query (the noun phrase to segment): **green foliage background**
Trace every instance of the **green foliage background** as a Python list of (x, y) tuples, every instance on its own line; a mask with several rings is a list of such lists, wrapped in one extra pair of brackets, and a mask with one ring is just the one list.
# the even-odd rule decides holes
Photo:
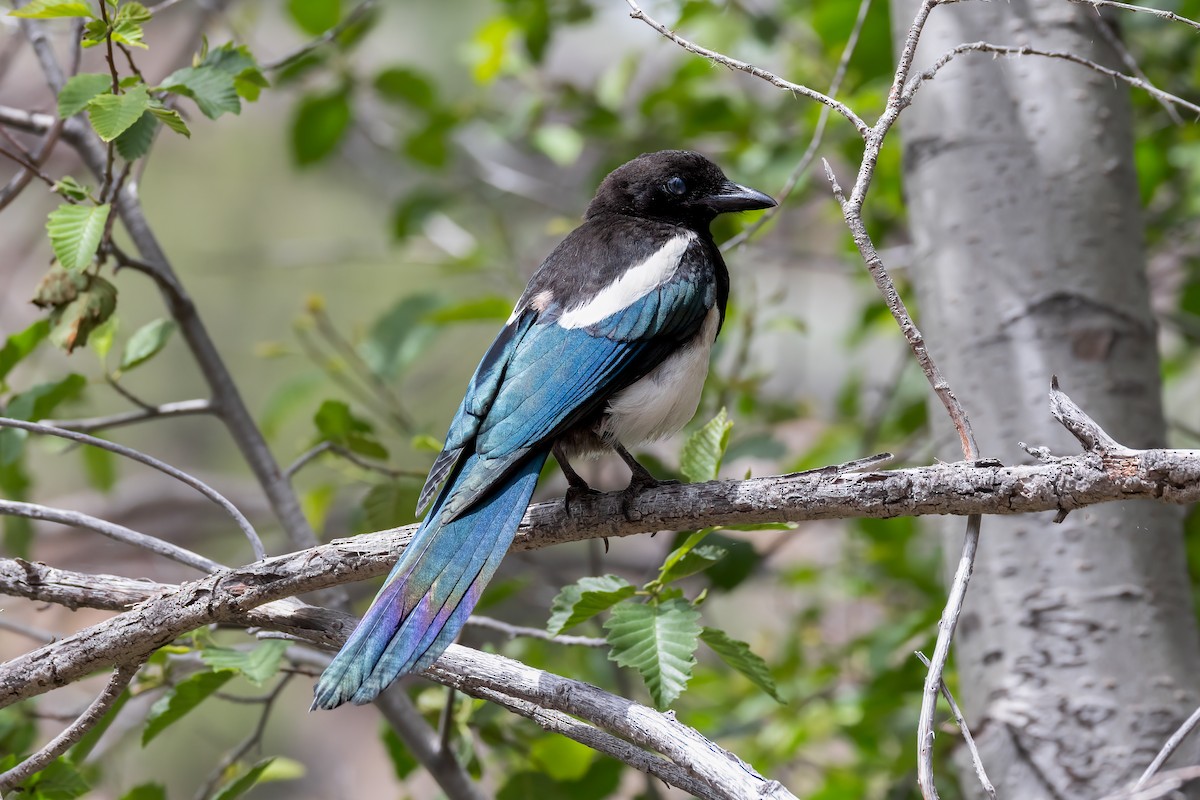
[[(705, 151), (739, 181), (774, 192), (784, 184), (814, 133), (821, 107), (684, 53), (612, 5), (576, 0), (481, 0), (456, 6), (383, 2), (363, 9), (335, 0), (232, 4), (178, 68), (155, 56), (198, 10), (181, 7), (154, 16), (141, 4), (38, 0), (21, 13), (47, 19), (87, 15), (85, 44), (123, 43), (145, 67), (143, 79), (126, 69), (116, 92), (94, 49), (56, 102), (62, 116), (83, 112), (123, 160), (149, 163), (141, 185), (155, 227), (214, 332), (278, 457), (285, 463), (324, 441), (361, 463), (325, 456), (298, 477), (306, 514), (326, 537), (411, 523), (416, 492), (466, 377), (537, 261), (575, 222), (602, 175), (639, 152), (680, 146)], [(688, 532), (642, 541), (632, 559), (581, 548), (511, 560), (480, 609), (528, 625), (606, 638), (612, 651), (473, 635), (473, 643), (674, 711), (766, 774), (809, 798), (915, 798), (915, 723), (924, 668), (911, 653), (930, 648), (943, 597), (938, 555), (913, 521), (901, 519), (777, 530)], [(926, 390), (860, 266), (822, 181), (804, 177), (779, 218), (729, 254), (735, 295), (703, 404), (689, 437), (647, 454), (663, 475), (699, 480), (806, 469), (886, 449), (923, 463), (947, 425), (926, 419)], [(159, 653), (132, 687), (127, 715), (141, 716), (97, 762), (88, 740), (27, 784), (29, 798), (76, 798), (96, 788), (129, 800), (189, 796), (256, 721), (224, 698), (268, 694), (273, 721), (257, 753), (243, 753), (219, 770), (207, 796), (233, 798), (261, 783), (292, 780), (286, 796), (328, 796), (339, 779), (323, 754), (323, 720), (298, 716), (309, 679), (293, 679), (285, 646), (233, 634), (202, 632)], [(127, 409), (111, 381), (157, 402), (193, 396), (200, 385), (150, 286), (127, 270), (113, 275), (102, 244), (109, 208), (96, 184), (56, 173), (58, 200), (30, 197), (0, 217), (0, 235), (37, 228), (41, 265), (52, 250), (59, 267), (18, 287), (48, 311), (0, 321), (0, 394), (7, 416), (34, 419)], [(1194, 124), (1174, 125), (1155, 101), (1136, 94), (1138, 163), (1164, 348), (1168, 406), (1178, 443), (1195, 446), (1200, 290), (1194, 217), (1200, 202), (1200, 139)], [(483, 703), (461, 698), (450, 719), (459, 756), (500, 798), (658, 796), (654, 782), (632, 780), (623, 766)], [(859, 13), (857, 4), (828, 0), (750, 5), (689, 0), (648, 9), (690, 39), (825, 90)], [(75, 482), (116, 493), (131, 470), (93, 449), (73, 454), (0, 430), (0, 494), (51, 499)], [(1139, 15), (1120, 17), (1129, 47), (1156, 85), (1196, 101), (1200, 64), (1193, 30)], [(892, 71), (887, 6), (871, 7), (839, 97), (869, 120), (881, 109)], [(121, 438), (184, 466), (241, 475), (232, 445), (192, 420), (121, 432)], [(904, 253), (899, 141), (886, 147), (866, 209), (873, 236)], [(376, 790), (428, 797), (429, 781), (388, 731), (361, 758), (389, 759), (396, 784)], [(37, 701), (0, 713), (0, 769), (35, 747)], [(819, 152), (844, 173), (859, 160), (859, 138), (834, 117)], [(50, 558), (26, 522), (6, 518), (3, 543), (8, 554)], [(227, 532), (195, 547), (229, 561), (247, 558), (243, 543)], [(435, 722), (445, 691), (417, 682), (409, 692)], [(279, 65), (272, 58), (333, 29), (329, 43)], [(203, 733), (214, 739), (201, 752), (162, 743)], [(718, 241), (738, 233), (752, 218), (719, 220)], [(1188, 541), (1200, 569), (1200, 520), (1192, 515)], [(1200, 17), (1200, 0), (1181, 0), (1171, 10)], [(959, 796), (943, 762), (942, 796)]]

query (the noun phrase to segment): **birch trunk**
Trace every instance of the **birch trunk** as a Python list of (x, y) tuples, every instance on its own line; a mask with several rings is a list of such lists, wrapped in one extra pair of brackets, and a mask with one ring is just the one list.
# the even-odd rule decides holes
[[(1031, 461), (1016, 445), (1019, 439), (1063, 453), (1073, 442), (1045, 410), (1051, 376), (1117, 440), (1131, 447), (1161, 447), (1165, 439), (1154, 319), (1149, 305), (1137, 184), (1132, 159), (1132, 111), (1124, 86), (1079, 66), (1043, 58), (964, 55), (927, 82), (901, 120), (905, 176), (921, 325), (935, 357), (972, 418), (983, 454), (1011, 464)], [(1085, 509), (1054, 526), (1051, 514), (985, 519), (978, 561), (955, 646), (960, 700), (1001, 798), (1094, 798), (1137, 777), (1170, 734), (1200, 701), (1200, 651), (1190, 597), (1178, 510), (1159, 504), (1133, 502)], [(935, 9), (920, 43), (914, 73), (959, 43), (979, 41), (1065, 50), (1120, 69), (1097, 25), (1105, 24), (1092, 9), (1059, 0), (1014, 0), (1003, 3), (962, 3)], [(918, 5), (914, 0), (892, 0), (893, 40), (898, 47)], [(952, 520), (943, 527), (947, 562), (957, 562), (963, 522)], [(979, 788), (966, 761), (960, 780), (969, 793)], [(1196, 763), (1197, 747), (1186, 748), (1172, 763)], [(943, 426), (941, 407), (933, 403), (934, 426)]]

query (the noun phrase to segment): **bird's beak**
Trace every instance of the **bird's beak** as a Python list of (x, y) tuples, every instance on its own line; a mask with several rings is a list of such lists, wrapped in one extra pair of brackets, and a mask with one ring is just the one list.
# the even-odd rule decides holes
[(702, 203), (718, 213), (743, 211), (769, 208), (777, 205), (776, 201), (767, 194), (751, 188), (727, 181), (717, 192), (706, 197)]

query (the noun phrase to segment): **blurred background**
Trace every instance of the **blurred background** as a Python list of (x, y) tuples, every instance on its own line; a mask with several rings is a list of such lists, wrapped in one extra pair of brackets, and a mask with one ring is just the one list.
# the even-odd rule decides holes
[[(926, 462), (954, 433), (945, 419), (926, 420), (927, 387), (851, 245), (819, 166), (827, 157), (845, 183), (857, 167), (862, 142), (840, 117), (823, 124), (820, 106), (686, 53), (629, 15), (625, 3), (558, 0), (469, 0), (457, 3), (216, 0), (171, 0), (155, 10), (136, 63), (152, 86), (208, 45), (245, 44), (272, 85), (237, 113), (210, 120), (184, 99), (190, 139), (164, 130), (135, 173), (148, 218), (281, 464), (288, 465), (323, 438), (318, 411), (345, 408), (372, 444), (363, 451), (397, 478), (325, 455), (295, 477), (305, 512), (324, 540), (413, 522), (414, 498), (469, 376), (533, 269), (577, 220), (606, 172), (643, 151), (694, 148), (715, 159), (733, 179), (776, 195), (797, 180), (779, 214), (758, 229), (759, 213), (717, 221), (734, 283), (731, 304), (700, 413), (688, 432), (645, 453), (663, 476), (677, 476), (682, 439), (725, 407), (734, 426), (721, 474), (729, 478), (802, 470), (890, 449), (901, 464)], [(717, 533), (730, 555), (685, 585), (690, 596), (707, 588), (706, 624), (727, 628), (767, 661), (786, 706), (706, 654), (675, 710), (683, 719), (803, 797), (915, 797), (914, 723), (924, 669), (911, 651), (929, 648), (943, 599), (937, 548), (912, 519), (806, 524), (796, 529)], [(888, 7), (827, 0), (648, 4), (647, 11), (699, 42), (825, 92), (855, 33), (838, 96), (872, 122), (892, 80)], [(1160, 106), (1137, 95), (1137, 159), (1152, 251), (1151, 274), (1166, 363), (1168, 410), (1177, 444), (1195, 446), (1200, 286), (1193, 215), (1200, 192), (1196, 127), (1172, 125)], [(82, 511), (169, 539), (227, 564), (252, 560), (244, 541), (214, 505), (162, 476), (84, 449), (36, 440), (8, 470), (0, 494)], [(369, 707), (307, 716), (311, 677), (291, 679), (271, 711), (260, 752), (281, 757), (258, 797), (438, 796)], [(170, 680), (139, 693), (100, 742), (91, 796), (119, 798), (141, 783), (160, 782), (170, 797), (203, 796), (223, 756), (255, 726), (264, 689), (240, 679), (143, 748), (138, 725)], [(454, 718), (461, 757), (499, 797), (668, 797), (678, 792), (484, 704), (461, 699)], [(157, 291), (142, 275), (122, 270), (113, 353), (41, 347), (4, 378), (8, 398), (73, 372), (87, 380), (52, 412), (64, 420), (131, 409), (110, 383), (151, 404), (205, 397), (205, 386), (178, 336), (146, 364), (115, 374), (122, 342), (165, 312)], [(480, 608), (514, 624), (543, 627), (558, 589), (584, 575), (614, 573), (644, 583), (678, 539), (670, 533), (511, 555)], [(291, 550), (223, 426), (199, 415), (152, 421), (105, 434), (205, 478), (260, 524), (272, 554)], [(0, 214), (0, 337), (23, 331), (43, 315), (29, 300), (51, 260), (43, 222), (58, 200), (37, 183)], [(60, 567), (177, 582), (193, 573), (88, 533), (6, 520), (5, 550)], [(468, 631), (466, 641), (645, 701), (645, 687), (596, 651)], [(1144, 70), (1167, 90), (1195, 95), (1197, 52), (1182, 28), (1129, 17), (1126, 35)], [(903, 292), (908, 264), (898, 141), (884, 149), (866, 209), (869, 226)], [(0, 105), (54, 113), (54, 98), (15, 19), (0, 16)], [(36, 725), (41, 741), (88, 702), (100, 684), (85, 682), (0, 714), (0, 735), (15, 749)], [(0, 599), (2, 619), (37, 630), (0, 629), (0, 658), (18, 655), (40, 634), (62, 635), (107, 615), (36, 606)], [(585, 477), (607, 490), (625, 486), (625, 467), (607, 458), (586, 466)], [(414, 680), (409, 693), (433, 722), (444, 704), (445, 690)], [(44, 171), (83, 179), (86, 170), (60, 146)], [(45, 25), (61, 60), (70, 60), (69, 24)], [(537, 497), (555, 500), (566, 485), (551, 469)], [(80, 72), (105, 71), (98, 47), (84, 52)], [(375, 586), (350, 586), (362, 608)], [(801, 157), (819, 135), (816, 162)], [(332, 28), (330, 42), (300, 52)], [(603, 635), (594, 621), (573, 632)], [(17, 170), (0, 160), (0, 182)], [(218, 634), (232, 646), (253, 640)], [(941, 795), (958, 796), (948, 777)]]

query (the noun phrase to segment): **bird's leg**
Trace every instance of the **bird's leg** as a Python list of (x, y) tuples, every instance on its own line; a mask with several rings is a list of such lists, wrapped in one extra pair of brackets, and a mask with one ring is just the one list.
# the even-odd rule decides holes
[(565, 454), (565, 449), (559, 442), (553, 446), (552, 452), (569, 484), (564, 500), (564, 506), (567, 516), (571, 515), (571, 504), (584, 498), (601, 494), (596, 490), (592, 489), (588, 484), (571, 466)]
[(614, 441), (612, 445), (616, 452), (631, 470), (631, 479), (628, 487), (624, 490), (622, 504), (623, 514), (631, 521), (635, 521), (642, 516), (633, 509), (633, 502), (644, 490), (665, 485), (677, 485), (681, 482), (674, 480), (661, 480), (656, 478), (622, 445), (618, 442)]

